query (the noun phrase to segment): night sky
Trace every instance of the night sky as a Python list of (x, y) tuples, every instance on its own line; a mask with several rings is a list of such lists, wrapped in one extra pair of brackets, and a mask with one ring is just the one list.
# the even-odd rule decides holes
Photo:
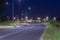
[[(23, 11), (24, 15), (26, 11), (28, 13), (26, 14), (30, 17), (46, 17), (44, 16), (55, 17), (60, 18), (60, 0), (14, 0), (14, 16), (19, 15), (17, 16), (21, 16), (23, 10), (24, 12)], [(12, 14), (12, 8), (13, 0), (6, 0), (7, 3), (8, 1), (8, 5), (6, 5), (6, 8), (4, 12), (3, 13), (4, 16), (10, 16), (11, 18)], [(31, 10), (28, 10), (28, 7), (31, 7)]]

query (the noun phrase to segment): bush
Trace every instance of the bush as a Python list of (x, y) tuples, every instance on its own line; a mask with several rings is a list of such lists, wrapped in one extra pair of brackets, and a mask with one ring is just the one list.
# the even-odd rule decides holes
[(57, 22), (51, 21), (49, 25), (52, 25), (50, 26), (54, 27), (58, 24), (55, 23)]
[(59, 23), (58, 25), (57, 23), (56, 27), (60, 27)]
[(51, 21), (49, 25), (51, 25), (53, 27), (60, 27), (59, 23), (58, 25), (57, 22), (53, 21)]

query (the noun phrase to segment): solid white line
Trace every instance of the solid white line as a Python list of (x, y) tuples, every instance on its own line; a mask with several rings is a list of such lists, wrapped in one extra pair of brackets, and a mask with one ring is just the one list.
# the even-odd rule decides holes
[[(1, 36), (0, 37), (1, 38), (2, 38), (15, 34), (23, 31), (25, 30), (22, 30), (20, 31), (8, 34)], [(27, 29), (26, 30), (33, 28), (31, 27)]]

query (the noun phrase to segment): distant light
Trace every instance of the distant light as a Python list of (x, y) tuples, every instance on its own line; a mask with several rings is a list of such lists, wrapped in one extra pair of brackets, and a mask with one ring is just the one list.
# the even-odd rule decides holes
[(46, 20), (50, 19), (48, 18), (50, 17), (46, 16)]
[(20, 19), (23, 20), (23, 18)]
[(36, 19), (40, 20), (42, 18), (39, 17)]
[(26, 23), (28, 20), (28, 16), (26, 16), (25, 19)]
[(17, 0), (20, 2), (21, 2), (21, 0)]
[(21, 15), (23, 16), (25, 14), (22, 13)]
[(17, 18), (13, 17), (14, 20)]
[(18, 0), (20, 1), (22, 0)]
[(7, 5), (8, 5), (8, 2), (4, 3)]
[(28, 7), (29, 10), (31, 10), (31, 7)]
[(56, 20), (56, 17), (54, 17), (53, 20)]
[(41, 19), (42, 18), (38, 17), (37, 20), (37, 22), (41, 22), (40, 18)]
[(47, 15), (46, 19), (50, 18), (48, 17)]
[(28, 19), (28, 16), (26, 16), (26, 19)]
[(45, 17), (43, 20), (44, 21), (46, 21)]

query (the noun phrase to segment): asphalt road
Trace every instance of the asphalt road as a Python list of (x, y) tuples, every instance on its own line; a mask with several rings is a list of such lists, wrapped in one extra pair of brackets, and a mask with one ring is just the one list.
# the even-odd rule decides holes
[(35, 23), (29, 23), (29, 25), (16, 28), (8, 29), (0, 30), (0, 40), (40, 40), (41, 37), (45, 30), (47, 26), (43, 24)]

